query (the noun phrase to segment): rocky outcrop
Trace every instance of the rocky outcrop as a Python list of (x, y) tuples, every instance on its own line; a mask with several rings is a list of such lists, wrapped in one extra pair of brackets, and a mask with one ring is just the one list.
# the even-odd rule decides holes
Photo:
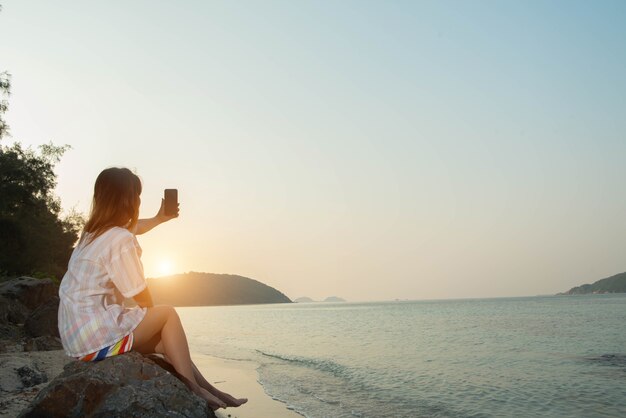
[(58, 295), (58, 288), (51, 279), (39, 279), (28, 277), (20, 277), (0, 284), (0, 295), (5, 298), (19, 302), (29, 310), (31, 311), (44, 304), (54, 297)]
[(58, 306), (58, 288), (52, 280), (21, 277), (0, 283), (0, 417), (15, 417), (19, 411), (27, 407), (29, 403), (46, 384), (50, 378), (60, 373), (64, 364), (70, 359), (60, 350), (62, 346), (58, 334), (57, 318)]
[(39, 279), (28, 277), (20, 277), (0, 284), (0, 352), (16, 352), (40, 350), (60, 350), (62, 346), (59, 338), (58, 323), (58, 307), (59, 303), (58, 288), (51, 279)]
[(122, 355), (111, 357), (99, 362), (91, 363), (72, 361), (66, 365), (63, 372), (42, 389), (27, 409), (21, 413), (19, 417), (156, 417), (216, 417), (203, 400), (195, 395), (177, 378), (151, 360), (134, 351)]
[(58, 296), (54, 296), (44, 304), (36, 308), (26, 319), (24, 325), (24, 329), (31, 337), (52, 336), (59, 337), (58, 320), (59, 300)]
[(9, 324), (14, 324), (23, 323), (29, 315), (30, 311), (28, 308), (18, 301), (14, 299), (8, 298), (2, 296), (2, 291), (0, 288), (0, 324), (4, 325)]

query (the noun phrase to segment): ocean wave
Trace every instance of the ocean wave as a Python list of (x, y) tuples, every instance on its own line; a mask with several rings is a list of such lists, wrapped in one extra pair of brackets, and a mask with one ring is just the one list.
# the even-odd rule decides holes
[(353, 378), (354, 371), (348, 367), (337, 363), (330, 360), (283, 355), (281, 354), (269, 353), (256, 349), (255, 351), (263, 356), (272, 358), (314, 369), (321, 371), (330, 373), (335, 376), (340, 378), (349, 379)]
[(584, 357), (584, 359), (594, 364), (611, 368), (609, 369), (620, 374), (626, 373), (626, 355), (622, 354), (605, 354), (598, 356), (592, 356)]

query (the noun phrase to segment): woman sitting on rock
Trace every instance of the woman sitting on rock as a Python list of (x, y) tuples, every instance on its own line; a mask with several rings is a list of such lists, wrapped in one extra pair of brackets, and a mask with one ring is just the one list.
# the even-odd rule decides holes
[[(60, 301), (58, 319), (61, 340), (67, 355), (85, 361), (97, 361), (132, 350), (145, 354), (159, 353), (173, 366), (180, 379), (187, 384), (193, 392), (205, 399), (212, 409), (244, 404), (248, 399), (237, 399), (213, 387), (201, 374), (191, 359), (187, 339), (177, 312), (172, 306), (154, 306), (147, 284), (140, 259), (141, 249), (135, 237), (148, 231), (160, 224), (178, 216), (178, 209), (173, 216), (165, 215), (163, 200), (158, 215), (150, 219), (138, 219), (142, 186), (139, 177), (126, 168), (108, 168), (101, 172), (96, 180), (91, 212), (78, 244), (73, 252), (59, 290)], [(131, 308), (123, 306), (124, 298), (133, 298), (139, 306)]]

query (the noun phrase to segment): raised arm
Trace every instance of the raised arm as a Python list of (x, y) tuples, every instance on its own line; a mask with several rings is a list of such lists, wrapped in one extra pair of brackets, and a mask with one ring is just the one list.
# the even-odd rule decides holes
[(131, 231), (136, 235), (140, 235), (145, 233), (149, 231), (158, 225), (162, 223), (178, 217), (179, 215), (179, 211), (178, 206), (175, 215), (165, 215), (164, 210), (164, 201), (162, 198), (161, 205), (159, 211), (156, 216), (151, 218), (141, 219), (138, 220), (136, 225), (134, 231)]

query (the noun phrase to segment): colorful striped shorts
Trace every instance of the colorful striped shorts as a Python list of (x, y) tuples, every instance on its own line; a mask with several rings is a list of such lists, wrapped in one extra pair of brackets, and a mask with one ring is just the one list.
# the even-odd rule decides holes
[(87, 362), (92, 361), (99, 361), (105, 358), (121, 354), (130, 351), (132, 347), (134, 339), (133, 334), (132, 332), (126, 336), (116, 343), (110, 346), (103, 348), (98, 351), (78, 358), (78, 360)]

